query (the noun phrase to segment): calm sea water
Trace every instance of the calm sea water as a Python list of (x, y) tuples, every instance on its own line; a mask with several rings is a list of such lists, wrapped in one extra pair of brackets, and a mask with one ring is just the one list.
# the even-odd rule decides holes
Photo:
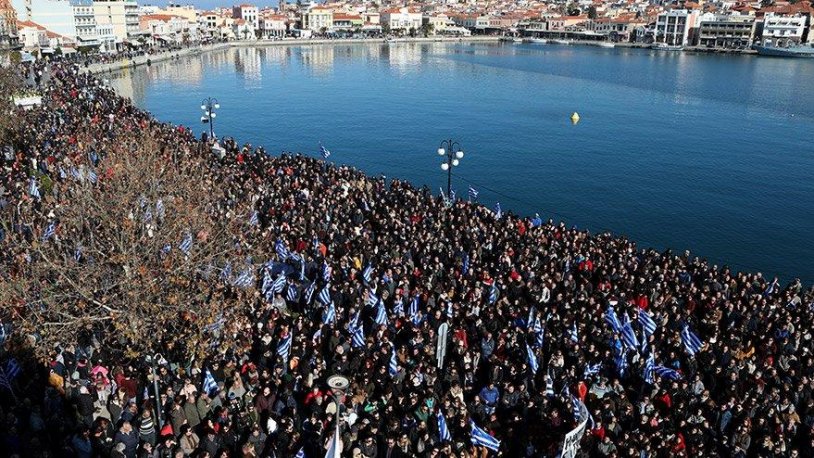
[[(437, 44), (347, 45), (231, 49), (113, 75), (110, 83), (160, 119), (204, 130), (199, 121), (201, 99), (212, 95), (220, 101), (215, 133), (266, 146), (270, 152), (297, 151), (316, 155), (320, 141), (333, 152), (332, 161), (355, 165), (369, 173), (402, 177), (437, 190), (447, 182), (435, 150), (443, 138), (458, 140), (466, 153), (452, 183), (459, 196), (465, 196), (469, 184), (480, 190), (480, 202), (525, 214), (536, 213), (595, 231), (608, 229), (631, 237), (642, 245), (683, 250), (735, 268), (814, 283), (814, 198), (812, 134), (814, 130), (814, 61), (548, 45), (441, 43)], [(583, 118), (576, 126), (568, 118), (574, 110)]]

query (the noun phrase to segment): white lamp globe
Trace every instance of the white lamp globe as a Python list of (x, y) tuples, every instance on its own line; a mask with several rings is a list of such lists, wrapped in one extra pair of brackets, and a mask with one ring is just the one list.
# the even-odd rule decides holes
[(201, 105), (201, 109), (205, 111), (206, 109), (206, 105)]
[(460, 150), (456, 152), (456, 156), (458, 159), (462, 159), (464, 155), (464, 152), (461, 150)]
[(444, 163), (442, 164), (441, 165), (441, 169), (445, 171), (449, 169), (449, 164), (445, 163)]
[(210, 118), (214, 118), (216, 117), (216, 113), (212, 113), (210, 116), (212, 117)]
[(215, 109), (219, 109), (220, 107), (219, 103), (216, 103), (214, 106)]
[(454, 159), (452, 162), (453, 167), (454, 166), (458, 166), (459, 165), (459, 161), (458, 159)]
[(439, 148), (437, 151), (439, 156), (443, 156), (446, 152), (445, 152), (444, 148)]

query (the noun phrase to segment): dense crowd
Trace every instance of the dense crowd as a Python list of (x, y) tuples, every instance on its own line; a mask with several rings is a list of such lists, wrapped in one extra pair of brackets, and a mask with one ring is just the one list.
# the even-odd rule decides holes
[[(116, 340), (101, 335), (64, 343), (53, 350), (49, 365), (14, 380), (18, 405), (4, 405), (0, 421), (0, 454), (7, 456), (147, 457), (324, 456), (332, 441), (335, 418), (339, 416), (342, 456), (373, 458), (417, 457), (556, 456), (567, 432), (583, 421), (588, 422), (579, 453), (585, 456), (656, 457), (689, 456), (783, 457), (814, 456), (814, 366), (812, 332), (814, 292), (795, 280), (784, 287), (760, 274), (740, 273), (688, 255), (639, 248), (634, 242), (607, 233), (591, 234), (556, 222), (497, 213), (472, 201), (449, 202), (400, 180), (370, 177), (357, 170), (297, 154), (269, 155), (261, 149), (224, 138), (222, 155), (212, 155), (213, 169), (234, 198), (254, 200), (262, 235), (252, 242), (264, 246), (272, 263), (257, 267), (253, 295), (246, 295), (228, 279), (211, 284), (223, 295), (245, 295), (245, 307), (216, 324), (206, 360), (187, 361), (182, 342), (161, 342), (161, 356), (155, 361), (123, 353)], [(157, 122), (74, 65), (58, 63), (33, 69), (45, 73), (43, 106), (15, 114), (27, 143), (5, 153), (2, 174), (2, 209), (44, 206), (43, 201), (25, 203), (31, 167), (57, 181), (60, 162), (82, 160), (70, 139), (116, 130), (118, 138), (146, 135), (195, 155), (200, 145), (188, 130)], [(473, 424), (501, 442), (496, 451), (473, 443)], [(344, 392), (332, 392), (325, 382), (333, 373), (348, 377), (351, 386)], [(0, 242), (6, 266), (26, 255)], [(438, 361), (439, 335), (446, 335), (444, 361)], [(581, 402), (587, 407), (588, 419), (575, 412)], [(48, 389), (36, 391), (40, 379)]]

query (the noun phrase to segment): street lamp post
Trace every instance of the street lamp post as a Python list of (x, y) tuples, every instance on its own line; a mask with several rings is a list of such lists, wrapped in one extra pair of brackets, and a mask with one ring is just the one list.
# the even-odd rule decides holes
[(148, 356), (150, 362), (151, 370), (153, 381), (153, 385), (155, 397), (154, 410), (159, 427), (159, 432), (163, 427), (163, 423), (161, 415), (160, 394), (157, 373), (155, 365), (156, 361), (160, 361), (163, 357), (159, 352), (152, 356), (153, 357)]
[(339, 443), (340, 419), (340, 415), (341, 409), (340, 398), (349, 386), (350, 382), (346, 377), (339, 375), (332, 375), (327, 379), (327, 383), (331, 390), (336, 407), (335, 422), (335, 433), (331, 448), (330, 448), (326, 457), (330, 456), (330, 458), (339, 458), (341, 455), (341, 451), (338, 447)]
[(214, 120), (216, 116), (215, 110), (219, 109), (220, 106), (216, 98), (208, 97), (202, 101), (201, 108), (204, 113), (201, 117), (201, 122), (204, 124), (209, 124), (209, 136), (210, 142), (214, 137)]
[(458, 142), (457, 142), (451, 139), (442, 141), (437, 151), (439, 156), (446, 156), (446, 162), (441, 164), (441, 169), (447, 172), (448, 177), (447, 190), (447, 198), (449, 198), (451, 191), (451, 180), (452, 168), (459, 165), (459, 161), (463, 158), (464, 154)]

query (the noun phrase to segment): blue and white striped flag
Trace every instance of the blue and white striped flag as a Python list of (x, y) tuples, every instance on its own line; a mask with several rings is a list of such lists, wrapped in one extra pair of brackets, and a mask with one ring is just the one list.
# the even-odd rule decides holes
[(326, 149), (320, 142), (319, 149), (320, 147), (320, 152), (323, 158), (326, 160), (330, 157), (331, 153), (328, 149)]
[(585, 368), (583, 374), (583, 378), (586, 379), (592, 376), (597, 374), (601, 371), (602, 367), (602, 363), (600, 362), (592, 365), (588, 364)]
[[(263, 279), (261, 287), (261, 291), (264, 295), (268, 295), (270, 290), (272, 289), (274, 284), (274, 280), (271, 275), (269, 268), (263, 268)], [(231, 264), (227, 264), (227, 268), (231, 271)]]
[(493, 451), (499, 451), (501, 442), (487, 432), (476, 425), (473, 420), (470, 419), (471, 435), (471, 443), (477, 446), (482, 446)]
[(477, 200), (478, 198), (479, 193), (475, 188), (470, 185), (468, 189), (468, 193), (470, 200)]
[(326, 282), (330, 282), (332, 275), (332, 267), (331, 267), (326, 263), (328, 262), (323, 262), (323, 269), (322, 273), (323, 279)]
[(394, 301), (393, 308), (393, 312), (395, 315), (400, 317), (405, 315), (404, 314), (403, 300), (402, 298), (398, 298), (398, 299)]
[(165, 215), (165, 206), (162, 199), (158, 199), (155, 206), (156, 210), (156, 215), (159, 219), (163, 219)]
[(94, 170), (93, 170), (89, 168), (87, 171), (87, 176), (89, 181), (94, 184), (98, 181), (98, 177)]
[(604, 317), (606, 323), (610, 325), (612, 330), (617, 333), (621, 332), (622, 327), (616, 314), (613, 306), (609, 305), (606, 310)]
[(681, 379), (681, 374), (673, 369), (659, 365), (657, 365), (653, 368), (653, 372), (654, 372), (661, 377), (670, 380), (677, 380)]
[(363, 279), (366, 284), (371, 282), (372, 278), (373, 269), (372, 265), (368, 264), (363, 271), (362, 275)]
[(387, 324), (387, 314), (383, 303), (380, 300), (377, 304), (377, 309), (375, 319), (375, 323), (381, 326)]
[(398, 360), (394, 349), (395, 348), (391, 349), (391, 356), (389, 362), (388, 368), (389, 374), (392, 378), (393, 377), (398, 374)]
[(192, 248), (193, 240), (192, 234), (189, 232), (187, 232), (182, 241), (179, 245), (179, 249), (185, 254), (188, 254)]
[(273, 285), (272, 283), (271, 291), (275, 294), (281, 293), (286, 285), (286, 279), (285, 274), (281, 272), (279, 276), (275, 279)]
[(80, 246), (77, 246), (75, 249), (74, 255), (74, 259), (77, 263), (78, 262), (81, 260), (82, 256), (82, 250)]
[(534, 318), (534, 320), (531, 329), (535, 336), (535, 346), (539, 348), (543, 347), (544, 341), (544, 329), (541, 322), (539, 315)]
[(778, 280), (774, 279), (769, 285), (766, 289), (764, 293), (764, 297), (768, 297), (772, 295), (774, 292), (778, 284)]
[(253, 211), (250, 217), (248, 222), (250, 226), (255, 226), (259, 225), (259, 212), (255, 210), (256, 211)]
[(498, 299), (498, 288), (496, 284), (496, 282), (495, 282), (491, 285), (489, 293), (489, 304), (494, 304)]
[(163, 255), (167, 255), (171, 252), (172, 248), (170, 244), (166, 244), (162, 247), (161, 252)]
[(496, 219), (501, 219), (502, 217), (502, 211), (501, 206), (499, 202), (497, 202), (495, 207), (494, 214)]
[(315, 253), (319, 253), (320, 243), (318, 238), (315, 234), (312, 239), (312, 248)]
[(436, 413), (437, 422), (439, 434), (439, 441), (442, 443), (446, 442), (451, 441), (451, 435), (446, 422), (445, 418), (443, 414), (439, 409)]
[(653, 384), (653, 375), (655, 367), (655, 356), (651, 352), (646, 361), (643, 371), (643, 378), (645, 382), (649, 384)]
[(619, 377), (624, 377), (628, 368), (629, 364), (627, 360), (625, 351), (620, 351), (622, 352), (618, 352), (614, 358), (615, 363)]
[(208, 368), (205, 371), (205, 375), (203, 383), (203, 392), (207, 394), (210, 398), (214, 392), (218, 389), (218, 385), (213, 376)]
[(411, 319), (414, 319), (414, 317), (418, 316), (419, 304), (419, 296), (417, 295), (412, 298), (412, 299), (410, 303), (409, 310), (409, 315)]
[(289, 331), (288, 335), (280, 340), (278, 344), (277, 351), (277, 355), (282, 357), (285, 362), (288, 363), (289, 359), (290, 352), (292, 344), (292, 333)]
[(290, 253), (284, 242), (279, 239), (275, 243), (275, 251), (279, 257), (281, 261), (285, 261), (290, 255)]
[(632, 350), (637, 351), (639, 344), (638, 340), (636, 336), (631, 323), (628, 316), (625, 313), (625, 321), (623, 326), (621, 332), (622, 341), (628, 349)]
[(255, 281), (255, 277), (253, 272), (251, 268), (248, 268), (238, 275), (232, 283), (234, 287), (243, 288), (249, 288), (253, 286)]
[(361, 324), (357, 324), (352, 326), (350, 330), (352, 337), (352, 347), (357, 348), (365, 346), (365, 341), (364, 330)]
[(456, 201), (456, 194), (454, 190), (450, 190), (448, 202), (453, 203)]
[(332, 301), (331, 300), (330, 291), (330, 284), (326, 284), (320, 292), (318, 296), (318, 300), (323, 304), (327, 304)]
[(336, 313), (334, 304), (335, 303), (331, 302), (326, 305), (322, 315), (322, 323), (328, 325), (333, 325), (336, 319)]
[(368, 307), (372, 307), (376, 305), (380, 300), (380, 298), (376, 295), (372, 289), (369, 289), (367, 294), (367, 298), (365, 302), (365, 303)]
[(29, 183), (29, 187), (28, 192), (31, 197), (37, 198), (41, 198), (41, 195), (38, 187), (36, 178), (31, 178)]
[(545, 377), (545, 395), (548, 397), (552, 397), (555, 395), (554, 390), (554, 383), (553, 378), (550, 367), (547, 370)]
[(568, 329), (567, 333), (569, 338), (572, 342), (577, 343), (579, 342), (579, 338), (577, 326), (576, 321), (572, 324), (571, 328)]
[(639, 309), (638, 316), (638, 321), (645, 335), (645, 336), (653, 335), (657, 328), (657, 324), (653, 319), (648, 312), (642, 309)]
[(702, 341), (691, 331), (688, 325), (685, 325), (681, 333), (681, 338), (686, 351), (693, 356), (699, 351), (700, 351), (703, 345)]
[(306, 455), (303, 447), (301, 447), (297, 453), (294, 458), (306, 458)]
[(314, 294), (316, 290), (316, 281), (312, 281), (311, 283), (306, 290), (305, 295), (305, 300), (306, 304), (311, 304), (313, 297)]
[(527, 342), (526, 346), (527, 356), (529, 367), (534, 375), (536, 374), (539, 368), (539, 364), (536, 356), (534, 352)]
[(44, 242), (48, 240), (55, 234), (56, 230), (56, 224), (52, 221), (46, 228), (42, 236), (42, 241)]
[(298, 293), (296, 286), (292, 283), (287, 285), (288, 286), (286, 294), (286, 300), (290, 302), (295, 302), (297, 301)]
[(462, 274), (466, 275), (469, 269), (470, 259), (468, 253), (464, 253), (462, 263)]

